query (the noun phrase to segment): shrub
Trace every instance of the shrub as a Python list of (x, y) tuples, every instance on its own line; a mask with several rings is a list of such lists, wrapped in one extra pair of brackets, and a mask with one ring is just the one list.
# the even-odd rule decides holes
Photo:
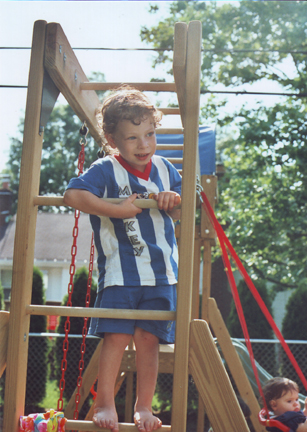
[[(237, 287), (250, 338), (253, 339), (273, 339), (273, 332), (270, 325), (266, 319), (251, 292), (245, 282), (246, 281), (241, 280)], [(265, 366), (269, 373), (275, 374), (275, 353), (274, 346), (263, 343), (260, 349), (258, 343), (257, 345), (258, 349), (255, 358), (259, 363)], [(244, 336), (234, 302), (232, 300), (231, 308), (227, 323), (227, 326), (231, 336), (237, 338), (243, 338)], [(272, 313), (272, 301), (267, 290), (266, 285), (264, 281), (256, 281), (255, 285), (262, 299), (271, 313)]]
[[(303, 279), (300, 283), (299, 286), (290, 297), (286, 306), (286, 312), (282, 324), (282, 332), (285, 339), (292, 340), (306, 340), (307, 328), (307, 315), (305, 310), (305, 306), (307, 303), (307, 280)], [(290, 361), (283, 351), (282, 360), (282, 374), (286, 371), (285, 375), (299, 384), (301, 392), (304, 392), (305, 390), (292, 366)], [(307, 349), (307, 345), (302, 345), (300, 349), (300, 357), (296, 359), (304, 375), (307, 376), (307, 367), (306, 363)], [(292, 348), (290, 343), (288, 348)]]
[[(35, 405), (42, 401), (46, 392), (46, 385), (48, 374), (48, 357), (49, 345), (46, 337), (31, 337), (29, 341), (26, 394), (26, 405)], [(33, 270), (32, 296), (31, 301), (32, 304), (41, 305), (45, 304), (43, 281), (43, 276), (41, 272), (38, 268), (34, 267)], [(46, 316), (31, 316), (30, 321), (30, 333), (37, 333), (46, 332), (47, 324)], [(32, 391), (34, 387), (36, 391)], [(39, 351), (37, 348), (39, 345)]]
[(4, 310), (5, 309), (4, 296), (4, 292), (1, 282), (0, 283), (0, 310)]

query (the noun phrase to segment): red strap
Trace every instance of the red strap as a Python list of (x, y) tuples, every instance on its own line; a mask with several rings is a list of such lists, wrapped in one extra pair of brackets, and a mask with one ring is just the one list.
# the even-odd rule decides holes
[(250, 356), (252, 365), (261, 396), (263, 396), (257, 370), (255, 363), (250, 341), (246, 324), (236, 285), (233, 275), (227, 251), (228, 249), (240, 272), (258, 304), (268, 321), (284, 349), (306, 390), (307, 390), (307, 382), (299, 366), (272, 317), (270, 313), (249, 276), (236, 253), (230, 242), (216, 218), (213, 210), (204, 192), (202, 190), (201, 195), (203, 202), (203, 206), (212, 224), (216, 231), (222, 251), (225, 268), (232, 292), (245, 339)]

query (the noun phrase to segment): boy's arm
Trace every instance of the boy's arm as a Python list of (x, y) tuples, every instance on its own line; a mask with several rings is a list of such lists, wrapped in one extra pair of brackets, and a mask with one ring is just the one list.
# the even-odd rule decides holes
[(118, 218), (122, 219), (135, 217), (137, 213), (141, 213), (142, 210), (137, 207), (133, 204), (138, 194), (134, 194), (124, 200), (119, 204), (113, 204), (105, 201), (88, 191), (81, 189), (68, 189), (64, 194), (64, 204), (89, 214), (114, 218)]

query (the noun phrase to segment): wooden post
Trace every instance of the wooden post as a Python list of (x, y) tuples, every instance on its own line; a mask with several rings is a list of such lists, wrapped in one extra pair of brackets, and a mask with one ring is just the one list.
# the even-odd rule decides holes
[(203, 268), (202, 275), (203, 273), (202, 290), (202, 299), (201, 318), (208, 321), (208, 300), (210, 296), (211, 286), (211, 271), (212, 267), (211, 256), (211, 246), (210, 241), (205, 239), (203, 242), (204, 247), (203, 252)]
[(18, 204), (14, 250), (12, 290), (11, 288), (11, 307), (9, 327), (7, 365), (4, 408), (4, 416), (3, 431), (8, 432), (13, 432), (18, 430), (19, 417), (24, 411), (27, 370), (29, 324), (30, 317), (26, 313), (26, 306), (31, 300), (35, 237), (37, 208), (33, 204), (33, 198), (38, 194), (43, 136), (39, 134), (41, 105), (44, 73), (43, 64), (46, 21), (36, 21), (34, 27), (31, 57), (25, 121), (22, 158)]
[[(182, 84), (185, 90), (184, 143), (184, 150), (182, 192), (181, 221), (179, 252), (179, 273), (177, 289), (178, 290), (176, 332), (175, 357), (173, 388), (172, 411), (172, 418), (171, 422), (173, 431), (186, 431), (187, 411), (188, 371), (189, 349), (189, 327), (191, 319), (192, 286), (193, 280), (193, 260), (195, 225), (196, 191), (196, 177), (198, 142), (199, 102), (200, 92), (201, 24), (199, 21), (194, 21), (189, 24), (187, 42), (186, 78), (185, 83), (176, 82), (177, 92)], [(175, 34), (182, 26), (181, 22), (179, 27), (175, 24)], [(177, 53), (174, 51), (174, 64)]]

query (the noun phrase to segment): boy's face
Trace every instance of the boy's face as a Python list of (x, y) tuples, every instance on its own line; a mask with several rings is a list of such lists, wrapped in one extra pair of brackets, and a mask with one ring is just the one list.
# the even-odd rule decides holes
[(285, 393), (278, 399), (277, 399), (270, 401), (270, 405), (275, 415), (281, 415), (288, 411), (300, 411), (300, 404), (298, 398), (298, 392), (294, 390)]
[(130, 120), (123, 120), (118, 123), (116, 131), (114, 134), (106, 136), (109, 145), (113, 148), (117, 148), (120, 154), (130, 166), (134, 169), (144, 172), (147, 164), (155, 152), (156, 148), (156, 139), (153, 118), (149, 117), (138, 125), (134, 125)]

